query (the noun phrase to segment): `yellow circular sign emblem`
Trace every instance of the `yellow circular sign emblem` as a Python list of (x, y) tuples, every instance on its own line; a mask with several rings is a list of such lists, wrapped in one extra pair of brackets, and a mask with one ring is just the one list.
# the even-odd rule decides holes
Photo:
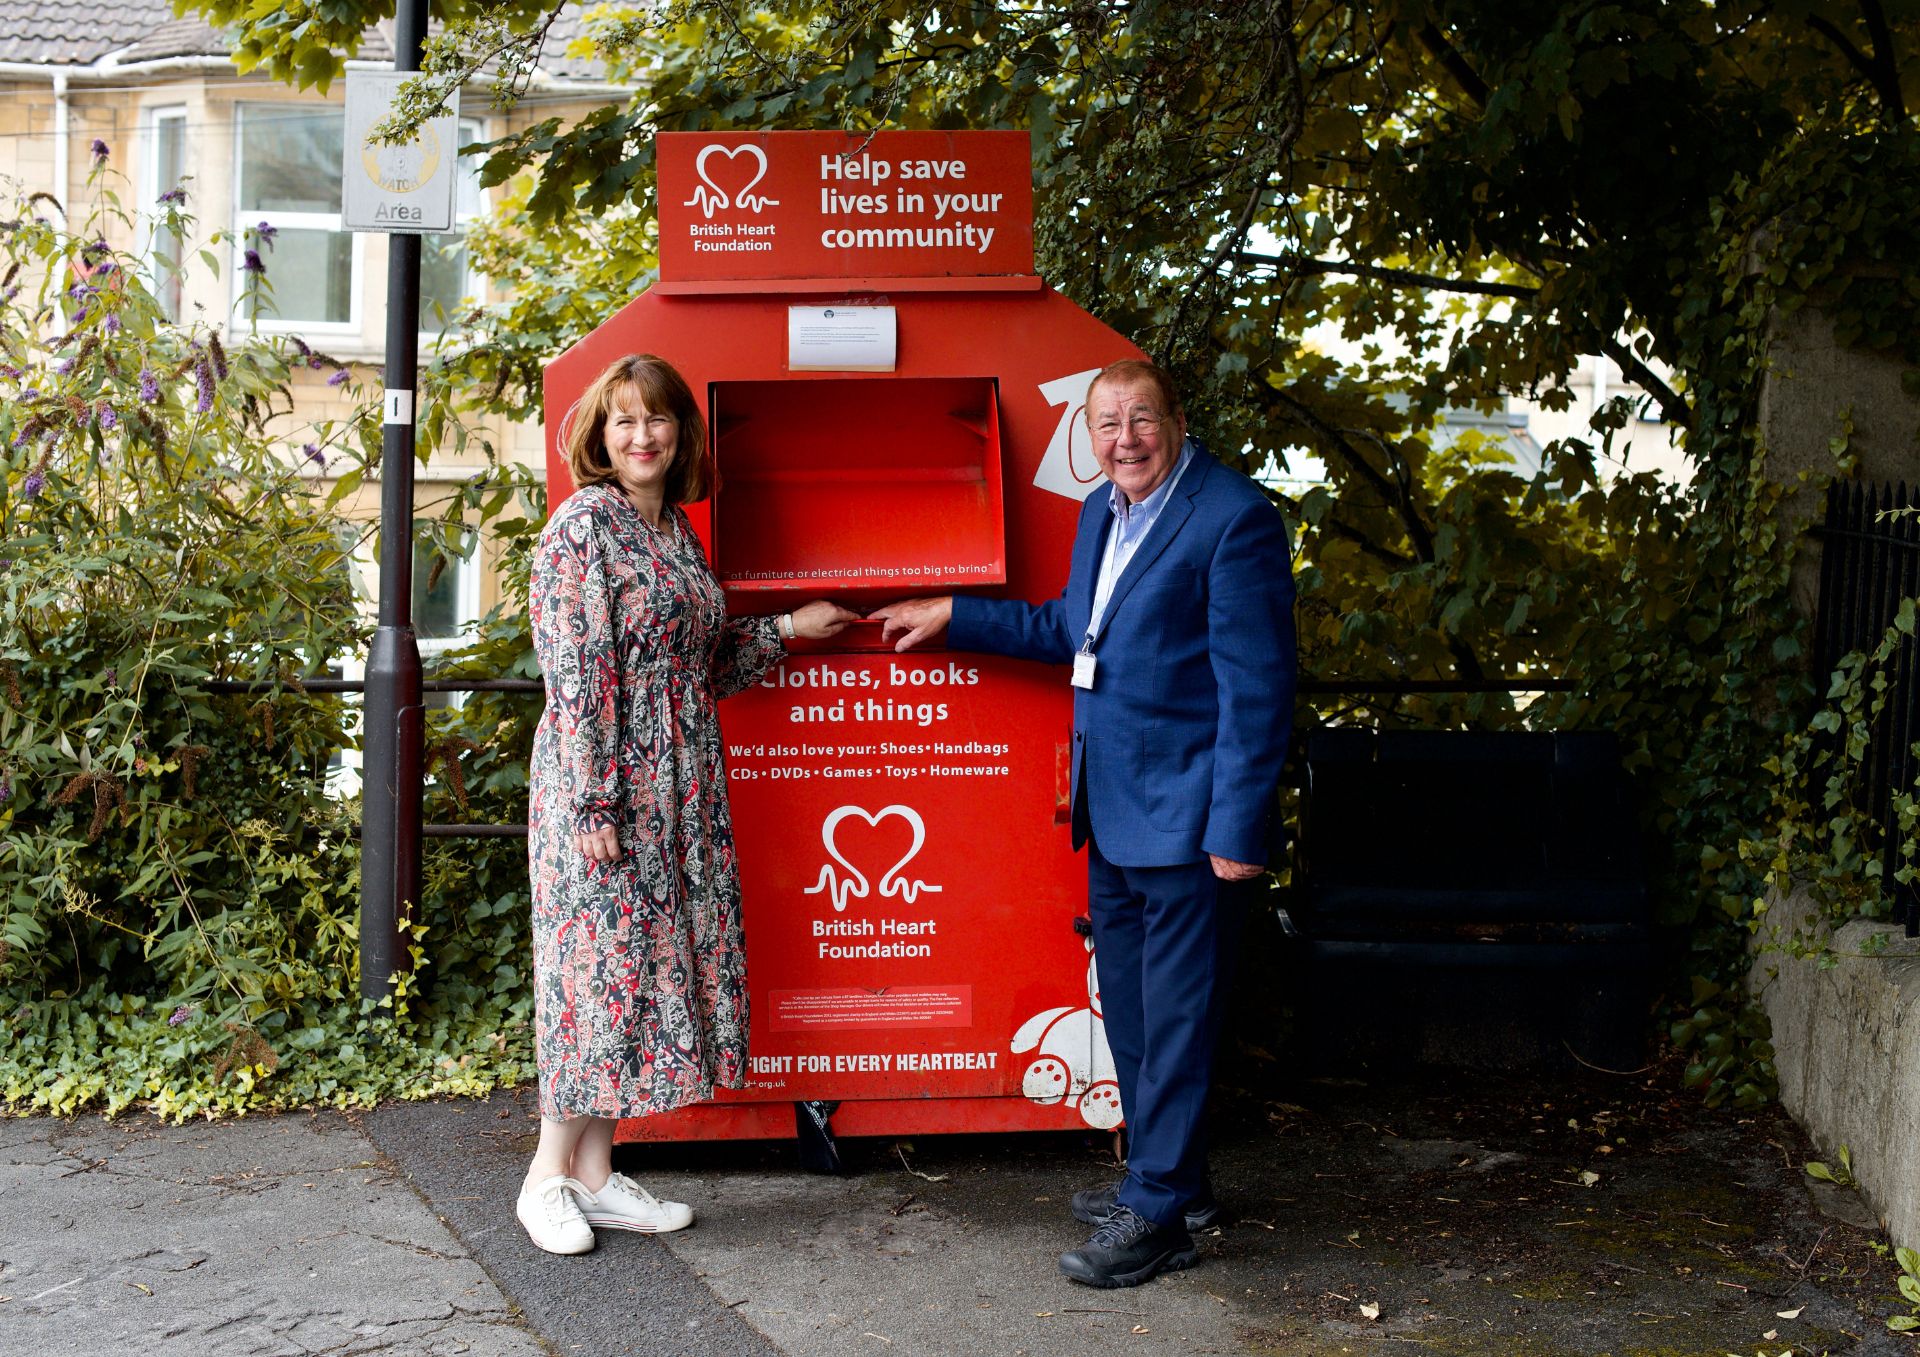
[(431, 126), (422, 124), (415, 140), (407, 144), (385, 145), (370, 142), (362, 145), (363, 167), (371, 180), (384, 192), (407, 193), (418, 190), (430, 180), (440, 163), (442, 152), (439, 140)]

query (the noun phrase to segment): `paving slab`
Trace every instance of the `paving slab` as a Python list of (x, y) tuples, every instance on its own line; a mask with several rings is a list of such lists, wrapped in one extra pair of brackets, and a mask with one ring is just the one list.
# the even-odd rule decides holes
[(1259, 1091), (1223, 1089), (1215, 1177), (1234, 1221), (1200, 1236), (1201, 1266), (1130, 1291), (1089, 1291), (1058, 1277), (1054, 1258), (1086, 1235), (1066, 1214), (1069, 1194), (1115, 1173), (1108, 1135), (946, 1136), (845, 1142), (846, 1176), (802, 1172), (789, 1145), (620, 1146), (619, 1165), (657, 1192), (696, 1204), (697, 1225), (668, 1237), (611, 1236), (585, 1260), (551, 1259), (534, 1251), (510, 1218), (511, 1197), (535, 1140), (530, 1090), (472, 1103), (387, 1106), (364, 1119), (371, 1136), (437, 1204), (471, 1248), (559, 1351), (925, 1355), (1272, 1353), (1297, 1357), (1419, 1348), (1487, 1357), (1670, 1357), (1674, 1354), (1909, 1354), (1909, 1345), (1886, 1331), (1894, 1274), (1851, 1200), (1824, 1214), (1800, 1167), (1814, 1153), (1777, 1109), (1748, 1116), (1705, 1110), (1665, 1068), (1637, 1078), (1374, 1077), (1291, 1083), (1277, 1069)]
[(52, 1357), (128, 1352), (216, 1357), (274, 1357), (317, 1352), (532, 1357), (549, 1352), (471, 1256), (355, 1127), (338, 1115), (319, 1113), (167, 1127), (150, 1118), (0, 1119), (0, 1352)]
[(172, 1127), (142, 1117), (0, 1120), (0, 1354), (426, 1354), (765, 1357), (1254, 1353), (1297, 1357), (1419, 1349), (1484, 1357), (1719, 1357), (1910, 1354), (1883, 1322), (1900, 1307), (1875, 1224), (1854, 1195), (1810, 1187), (1801, 1167), (1814, 1153), (1784, 1114), (1707, 1111), (1664, 1068), (1635, 1078), (1406, 1077), (1302, 1082), (1275, 1068), (1243, 1071), (1220, 1095), (1215, 1179), (1232, 1221), (1199, 1236), (1200, 1266), (1129, 1291), (1088, 1291), (1058, 1277), (1055, 1256), (1085, 1236), (1066, 1214), (1070, 1192), (1114, 1174), (1114, 1139), (1101, 1133), (845, 1141), (845, 1175), (809, 1175), (781, 1143), (619, 1147), (620, 1167), (701, 1212), (695, 1228), (662, 1238), (606, 1232), (592, 1255), (561, 1259), (534, 1250), (512, 1217), (513, 1196), (537, 1135), (531, 1089), (339, 1114), (294, 1115)]

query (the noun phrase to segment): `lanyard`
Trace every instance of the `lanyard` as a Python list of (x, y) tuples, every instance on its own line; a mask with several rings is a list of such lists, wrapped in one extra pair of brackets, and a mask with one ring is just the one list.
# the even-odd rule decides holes
[[(1091, 655), (1104, 626), (1113, 591), (1136, 553), (1157, 524), (1181, 478), (1194, 457), (1190, 454), (1183, 456), (1165, 490), (1152, 524), (1123, 549), (1120, 541), (1121, 523), (1119, 515), (1115, 514), (1103, 552), (1087, 630), (1080, 653)], [(1140, 506), (1131, 506), (1129, 512), (1137, 511)]]

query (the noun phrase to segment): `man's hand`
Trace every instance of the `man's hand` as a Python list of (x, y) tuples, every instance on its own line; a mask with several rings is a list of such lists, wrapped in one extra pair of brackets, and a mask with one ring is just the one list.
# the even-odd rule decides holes
[(575, 834), (574, 839), (577, 848), (590, 861), (596, 863), (611, 863), (622, 857), (616, 830), (613, 826), (606, 826), (593, 831)]
[(883, 620), (882, 638), (883, 644), (900, 637), (894, 648), (902, 652), (924, 643), (944, 632), (951, 618), (953, 601), (949, 595), (936, 597), (904, 600), (875, 609), (867, 616)]
[(1220, 880), (1234, 882), (1249, 880), (1264, 873), (1264, 864), (1239, 862), (1209, 853), (1208, 857), (1215, 876)]

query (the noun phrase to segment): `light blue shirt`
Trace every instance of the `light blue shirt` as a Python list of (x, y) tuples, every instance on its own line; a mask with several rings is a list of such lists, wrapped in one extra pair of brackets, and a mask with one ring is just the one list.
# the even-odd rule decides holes
[(1131, 503), (1117, 485), (1110, 485), (1109, 509), (1116, 520), (1107, 536), (1098, 575), (1088, 630), (1089, 644), (1097, 637), (1115, 585), (1162, 512), (1171, 493), (1195, 455), (1195, 443), (1187, 437), (1182, 444), (1178, 460), (1172, 473), (1140, 503)]

